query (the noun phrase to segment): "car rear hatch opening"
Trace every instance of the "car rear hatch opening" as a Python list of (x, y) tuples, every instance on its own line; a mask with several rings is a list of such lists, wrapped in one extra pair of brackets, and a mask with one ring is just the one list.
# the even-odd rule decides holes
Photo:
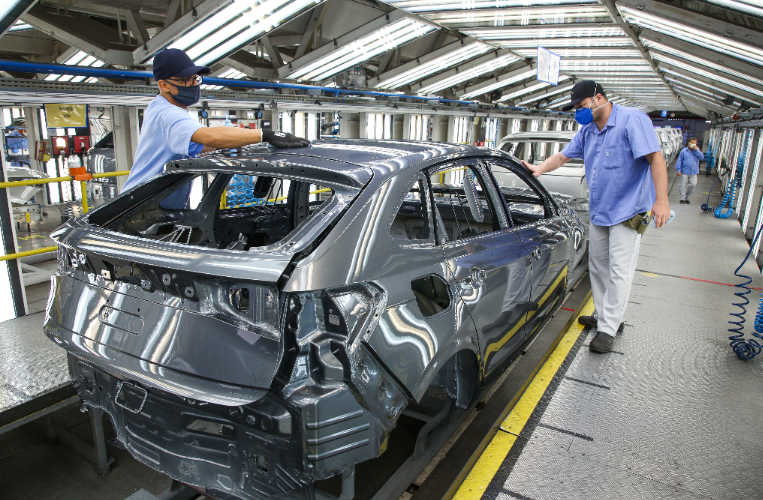
[(165, 166), (165, 173), (131, 190), (119, 199), (63, 226), (53, 235), (59, 244), (59, 264), (47, 310), (46, 333), (72, 353), (119, 376), (192, 398), (222, 404), (235, 405), (258, 400), (270, 386), (280, 357), (279, 281), (293, 261), (310, 252), (338, 221), (372, 175), (369, 170), (331, 162), (290, 156), (288, 161), (265, 161), (261, 159), (202, 159), (173, 162)]

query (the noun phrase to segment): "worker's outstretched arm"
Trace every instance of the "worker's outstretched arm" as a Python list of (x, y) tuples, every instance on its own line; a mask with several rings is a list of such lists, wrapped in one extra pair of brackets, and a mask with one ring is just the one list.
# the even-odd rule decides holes
[(524, 167), (531, 172), (532, 172), (535, 177), (538, 177), (545, 173), (555, 170), (569, 161), (570, 159), (560, 152), (553, 155), (541, 163), (537, 165), (529, 163), (523, 160), (521, 162)]
[(670, 216), (670, 209), (668, 201), (668, 184), (667, 167), (662, 153), (658, 151), (645, 155), (650, 165), (651, 173), (655, 187), (656, 195), (656, 200), (652, 208), (651, 212), (657, 228), (663, 226)]
[(252, 144), (263, 142), (267, 142), (277, 147), (305, 147), (310, 144), (308, 140), (283, 132), (276, 132), (269, 130), (258, 130), (234, 127), (201, 127), (193, 135), (191, 139), (192, 141), (214, 149), (231, 148), (237, 148)]

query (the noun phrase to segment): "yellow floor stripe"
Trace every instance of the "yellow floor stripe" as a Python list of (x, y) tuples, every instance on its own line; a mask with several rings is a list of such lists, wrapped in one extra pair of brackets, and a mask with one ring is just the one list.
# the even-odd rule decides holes
[[(585, 327), (574, 321), (551, 355), (530, 384), (520, 399), (501, 425), (499, 429), (454, 496), (453, 500), (473, 500), (481, 497), (511, 449), (517, 438), (541, 399), (551, 381), (564, 361)], [(594, 309), (592, 299), (581, 310), (580, 315), (591, 315)]]

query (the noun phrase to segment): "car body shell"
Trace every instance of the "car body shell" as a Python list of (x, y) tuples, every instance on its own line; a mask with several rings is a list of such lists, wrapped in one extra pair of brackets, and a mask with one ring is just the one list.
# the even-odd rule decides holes
[[(561, 199), (552, 196), (507, 154), (470, 146), (396, 141), (325, 141), (297, 150), (252, 149), (168, 163), (162, 175), (130, 190), (83, 217), (69, 221), (53, 235), (59, 245), (59, 265), (46, 312), (45, 334), (68, 351), (74, 385), (86, 404), (104, 409), (112, 417), (119, 441), (141, 462), (220, 498), (314, 498), (314, 483), (384, 453), (389, 435), (404, 407), (417, 404), (431, 386), (441, 388), (457, 407), (470, 407), (478, 391), (497, 377), (560, 307), (574, 262), (579, 262), (587, 229)], [(301, 214), (300, 189), (313, 183), (328, 187), (332, 194), (277, 241), (236, 251), (237, 241), (193, 243), (162, 239), (144, 237), (155, 219), (204, 232), (207, 223), (221, 224), (225, 214), (274, 213), (275, 205), (223, 208), (220, 196), (233, 174), (291, 180), (285, 214)], [(196, 178), (210, 181), (197, 208), (166, 210), (160, 207), (167, 192)], [(422, 233), (398, 231), (398, 222), (410, 215), (430, 228)], [(465, 171), (460, 187), (430, 180), (454, 171)], [(448, 238), (448, 225), (458, 220), (479, 229)], [(461, 216), (444, 203), (447, 193), (460, 200)], [(503, 182), (516, 177), (526, 183), (521, 189)]]

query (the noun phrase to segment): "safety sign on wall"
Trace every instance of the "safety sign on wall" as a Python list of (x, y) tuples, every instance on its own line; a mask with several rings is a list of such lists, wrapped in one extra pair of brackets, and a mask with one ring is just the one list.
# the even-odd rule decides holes
[(45, 104), (44, 106), (46, 115), (47, 127), (52, 128), (65, 128), (88, 127), (87, 105), (83, 104)]

